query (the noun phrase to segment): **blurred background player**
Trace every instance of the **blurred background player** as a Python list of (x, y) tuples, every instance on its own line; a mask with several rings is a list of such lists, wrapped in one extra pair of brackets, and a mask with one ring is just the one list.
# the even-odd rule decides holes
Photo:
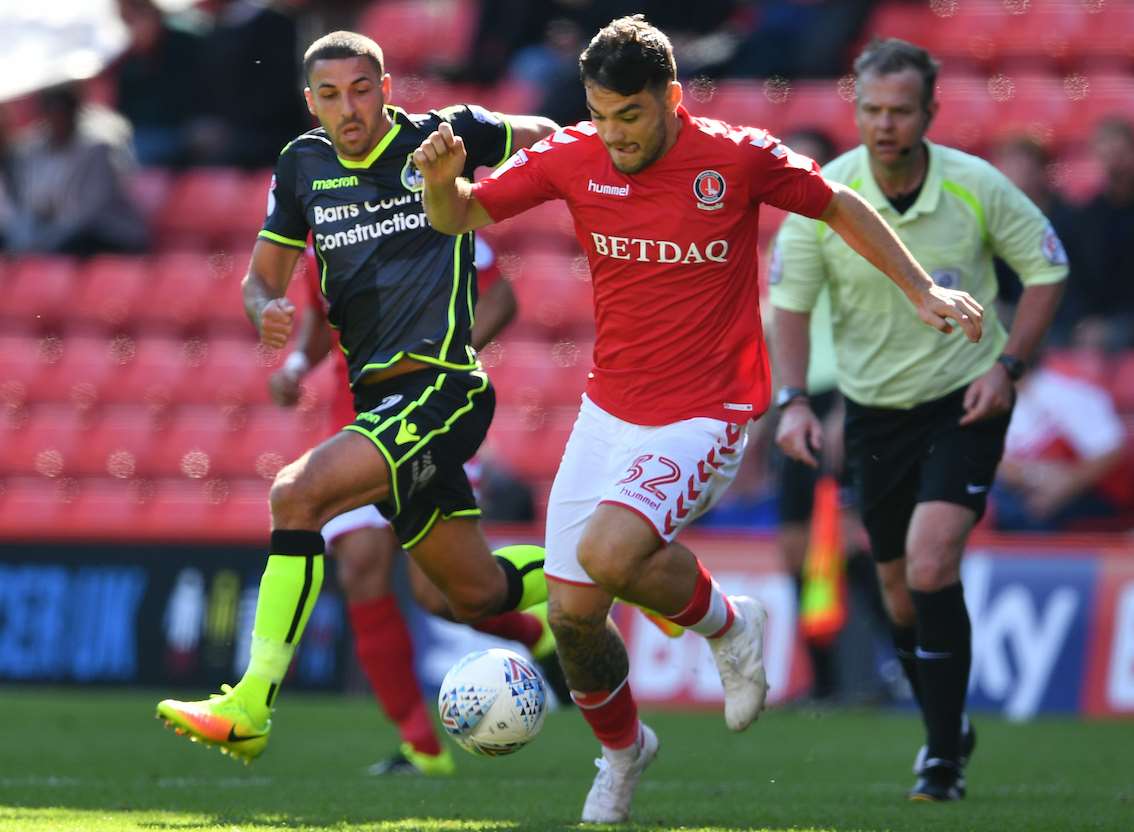
[(614, 20), (594, 37), (579, 59), (591, 119), (517, 154), (489, 178), (475, 184), (459, 177), (467, 164), (463, 137), (441, 124), (413, 156), (425, 179), (425, 206), (433, 227), (459, 234), (520, 213), (550, 199), (565, 199), (593, 274), (597, 336), (594, 363), (583, 402), (552, 488), (546, 532), (550, 612), (559, 655), (576, 702), (603, 747), (600, 769), (583, 807), (583, 822), (626, 822), (636, 784), (658, 751), (658, 738), (639, 719), (628, 681), (629, 660), (621, 636), (607, 616), (615, 596), (648, 607), (708, 639), (724, 687), (726, 724), (733, 731), (745, 730), (763, 709), (768, 688), (761, 656), (765, 610), (754, 598), (726, 596), (700, 561), (674, 538), (718, 499), (736, 475), (748, 422), (767, 408), (770, 377), (758, 315), (756, 214), (762, 202), (825, 219), (888, 271), (926, 323), (950, 331), (946, 316), (960, 321), (972, 338), (979, 338), (980, 311), (966, 294), (934, 286), (873, 210), (850, 189), (827, 184), (814, 162), (789, 150), (763, 130), (696, 119), (684, 109), (671, 45), (665, 35), (638, 15)]
[[(453, 772), (454, 764), (448, 749), (442, 747), (415, 675), (412, 637), (394, 595), (394, 567), (399, 547), (387, 521), (374, 506), (362, 506), (330, 520), (321, 530), (330, 554), (336, 558), (338, 579), (346, 598), (356, 654), (383, 711), (397, 726), (403, 740), (396, 754), (369, 767), (372, 774), (420, 773), (427, 775), (444, 775)], [(307, 296), (291, 355), (269, 381), (273, 400), (285, 407), (295, 406), (301, 398), (301, 380), (328, 355), (334, 353), (337, 381), (329, 415), (332, 432), (354, 421), (356, 415), (349, 386), (347, 364), (326, 317), (326, 300), (319, 288), (317, 264), (312, 253), (307, 254), (304, 278)], [(481, 350), (513, 320), (517, 307), (510, 281), (502, 279), (493, 250), (481, 238), (475, 241), (478, 292), (472, 336), (473, 349)], [(543, 604), (524, 612), (504, 613), (473, 625), (476, 630), (522, 643), (539, 663), (561, 702), (571, 701), (554, 652), (554, 643)], [(431, 613), (451, 619), (444, 597), (412, 561), (406, 565), (415, 600)], [(478, 488), (479, 471), (475, 460), (465, 466), (475, 492)]]
[(430, 228), (420, 205), (421, 181), (409, 155), (442, 122), (452, 121), (471, 138), (467, 176), (480, 166), (492, 166), (556, 129), (554, 123), (535, 116), (503, 116), (469, 104), (417, 116), (387, 105), (393, 88), (379, 45), (355, 32), (334, 32), (315, 41), (304, 55), (307, 107), (323, 126), (299, 136), (282, 150), (270, 188), (267, 216), (242, 285), (246, 310), (266, 347), (285, 347), (293, 327), (295, 307), (284, 295), (311, 233), (320, 266), (320, 290), (329, 300), (328, 321), (339, 330), (350, 373), (356, 419), (278, 472), (270, 493), (271, 543), (257, 601), (249, 665), (240, 682), (207, 700), (189, 702), (167, 699), (158, 703), (158, 716), (181, 733), (249, 761), (267, 747), (273, 705), (322, 584), (324, 542), (320, 529), (335, 516), (367, 504), (379, 504), (401, 543), (443, 593), (456, 620), (476, 621), (546, 601), (542, 550), (532, 546), (509, 547), (492, 554), (479, 525), (480, 510), (462, 466), (482, 443), (495, 408), (495, 394), (471, 347), (475, 276), (472, 235), (451, 238)]
[(1067, 271), (1066, 258), (1052, 226), (1028, 198), (989, 164), (967, 154), (931, 143), (924, 138), (938, 106), (933, 96), (938, 64), (922, 49), (899, 39), (871, 43), (855, 62), (857, 89), (856, 119), (863, 144), (826, 166), (831, 180), (852, 184), (882, 215), (940, 286), (969, 289), (991, 311), (997, 289), (992, 257), (999, 254), (1019, 274), (1023, 288), (1010, 336), (992, 313), (986, 320), (986, 337), (977, 345), (941, 338), (912, 325), (900, 314), (905, 300), (827, 229), (800, 217), (788, 217), (779, 236), (782, 274), (772, 288), (779, 377), (791, 395), (779, 395), (782, 414), (777, 440), (786, 454), (815, 467), (824, 432), (805, 391), (810, 341), (810, 315), (824, 286), (829, 289), (840, 386), (846, 400), (845, 450), (894, 631), (895, 646), (921, 709), (928, 737), (915, 765), (918, 778), (909, 796), (918, 800), (954, 800), (965, 796), (964, 767), (975, 737), (963, 719), (971, 658), (971, 629), (960, 579), (960, 561), (970, 532), (982, 513), (1003, 448), (1017, 382), (1056, 312)]

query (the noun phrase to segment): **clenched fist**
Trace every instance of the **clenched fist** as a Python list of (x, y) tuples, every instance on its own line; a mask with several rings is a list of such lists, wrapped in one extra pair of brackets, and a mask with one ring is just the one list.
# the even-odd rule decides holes
[(289, 339), (293, 327), (296, 308), (293, 303), (286, 298), (277, 298), (267, 303), (260, 312), (260, 341), (266, 346), (277, 349), (284, 347)]
[(451, 125), (443, 121), (437, 130), (430, 134), (413, 154), (414, 163), (422, 175), (427, 185), (451, 182), (463, 173), (467, 155), (462, 139), (454, 134)]

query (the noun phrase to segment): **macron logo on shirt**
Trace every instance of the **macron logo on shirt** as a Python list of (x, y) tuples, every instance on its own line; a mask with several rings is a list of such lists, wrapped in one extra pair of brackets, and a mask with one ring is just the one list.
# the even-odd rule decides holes
[(606, 184), (600, 184), (596, 183), (592, 180), (588, 179), (588, 184), (587, 188), (588, 192), (610, 196), (628, 197), (630, 192), (630, 185), (617, 186)]

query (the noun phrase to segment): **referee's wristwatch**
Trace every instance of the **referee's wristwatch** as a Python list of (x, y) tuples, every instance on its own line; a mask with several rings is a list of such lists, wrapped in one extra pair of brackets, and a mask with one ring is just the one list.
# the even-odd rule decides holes
[(1024, 361), (1015, 356), (1008, 354), (1001, 354), (997, 360), (1005, 369), (1009, 377), (1013, 382), (1017, 382), (1022, 378), (1026, 371), (1026, 365)]
[(794, 401), (799, 400), (809, 401), (809, 398), (806, 389), (798, 387), (786, 386), (780, 388), (775, 397), (775, 404), (776, 408), (781, 410), (785, 408)]

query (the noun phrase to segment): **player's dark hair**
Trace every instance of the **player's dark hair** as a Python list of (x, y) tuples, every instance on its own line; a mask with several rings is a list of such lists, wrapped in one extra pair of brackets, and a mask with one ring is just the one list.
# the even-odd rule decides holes
[(370, 38), (355, 32), (341, 30), (332, 32), (319, 38), (310, 45), (304, 54), (303, 63), (304, 78), (309, 80), (313, 64), (318, 60), (363, 57), (369, 59), (376, 69), (379, 79), (384, 74), (383, 63), (383, 53), (380, 46)]
[(671, 43), (665, 34), (645, 20), (644, 15), (637, 14), (614, 20), (598, 32), (583, 51), (579, 58), (580, 75), (583, 82), (591, 81), (624, 96), (633, 95), (647, 88), (657, 91), (676, 79), (676, 64)]
[(940, 65), (926, 50), (902, 39), (894, 38), (876, 39), (870, 42), (854, 62), (853, 69), (859, 84), (864, 73), (872, 72), (881, 76), (900, 72), (906, 69), (913, 69), (921, 75), (923, 80), (922, 106), (927, 112), (934, 97), (937, 77)]

